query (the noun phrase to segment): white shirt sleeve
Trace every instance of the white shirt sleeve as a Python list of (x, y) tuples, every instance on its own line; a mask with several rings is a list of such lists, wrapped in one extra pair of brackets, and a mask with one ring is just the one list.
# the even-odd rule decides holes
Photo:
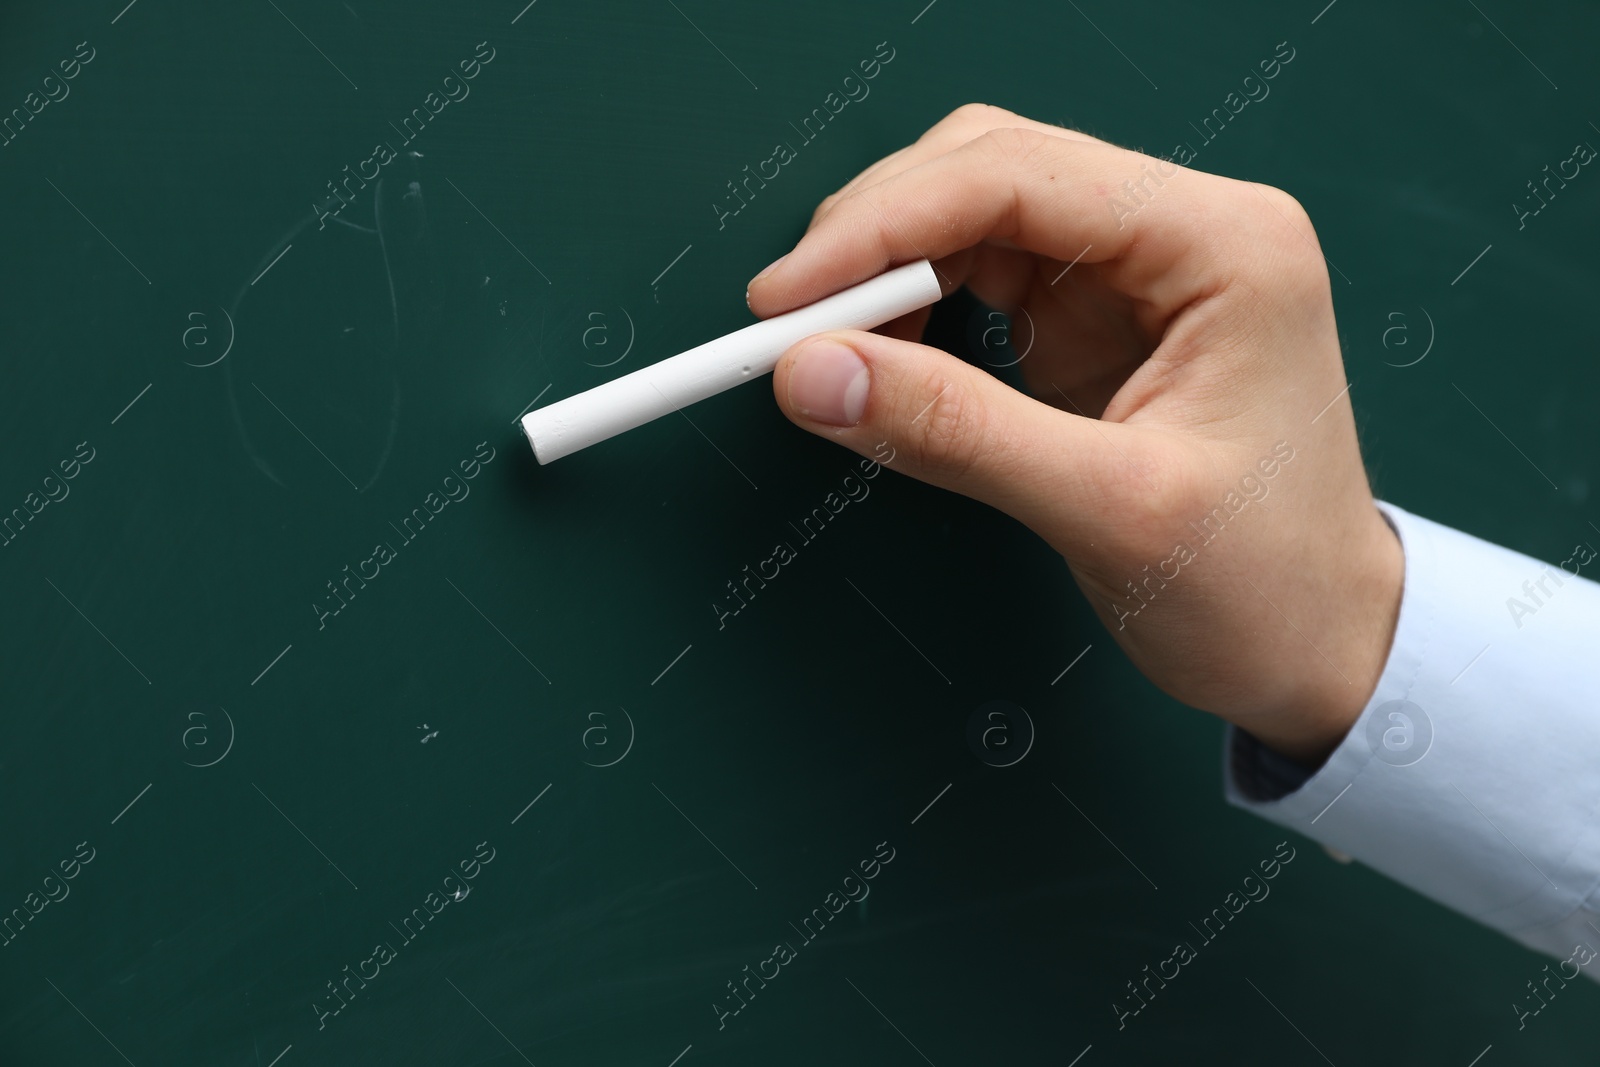
[[(1393, 646), (1375, 692), (1351, 731), (1322, 767), (1299, 781), (1284, 781), (1282, 761), (1230, 726), (1224, 767), (1228, 801), (1345, 854), (1446, 906), (1537, 950), (1562, 958), (1561, 975), (1573, 978), (1577, 968), (1600, 980), (1600, 962), (1586, 966), (1600, 948), (1600, 584), (1578, 575), (1600, 573), (1594, 538), (1583, 537), (1560, 565), (1547, 564), (1380, 502), (1406, 553), (1404, 589)], [(1277, 765), (1280, 788), (1265, 787), (1254, 753)]]

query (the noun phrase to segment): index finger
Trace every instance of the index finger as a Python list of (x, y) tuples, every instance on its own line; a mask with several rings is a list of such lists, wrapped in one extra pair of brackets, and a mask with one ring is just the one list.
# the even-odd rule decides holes
[(1092, 143), (1107, 143), (1086, 133), (1066, 127), (1043, 123), (994, 105), (969, 103), (954, 110), (928, 129), (914, 142), (882, 158), (859, 173), (836, 192), (824, 198), (814, 211), (809, 226), (813, 226), (841, 200), (859, 188), (873, 184), (951, 150), (992, 129), (1012, 127), (1035, 130), (1043, 134)]
[[(750, 307), (764, 317), (798, 307), (919, 257), (939, 261), (987, 240), (1004, 243), (1056, 260), (1101, 264), (1108, 283), (1164, 314), (1177, 310), (1210, 285), (1216, 245), (1240, 213), (1229, 210), (1247, 185), (1101, 143), (1071, 139), (1022, 128), (996, 129), (843, 199), (805, 235), (788, 255), (749, 285)], [(946, 293), (960, 283), (941, 272)]]

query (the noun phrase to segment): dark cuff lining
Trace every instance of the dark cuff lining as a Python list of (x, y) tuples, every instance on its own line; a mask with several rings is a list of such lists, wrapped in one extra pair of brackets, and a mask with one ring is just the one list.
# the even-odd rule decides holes
[(1261, 802), (1278, 800), (1296, 791), (1316, 773), (1317, 768), (1306, 767), (1268, 748), (1252, 735), (1236, 727), (1232, 730), (1231, 759), (1235, 784), (1240, 794), (1252, 801)]

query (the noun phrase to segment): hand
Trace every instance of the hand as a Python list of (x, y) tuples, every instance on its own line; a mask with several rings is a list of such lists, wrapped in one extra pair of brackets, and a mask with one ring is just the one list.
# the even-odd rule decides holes
[(959, 108), (909, 146), (881, 160), (821, 204), (795, 249), (750, 283), (748, 303), (761, 317), (781, 313), (920, 257), (932, 259), (948, 293), (963, 284), (990, 307), (1027, 312), (1036, 334), (1022, 369), (1027, 395), (947, 353), (919, 344), (927, 309), (872, 333), (847, 331), (808, 337), (781, 358), (773, 383), (778, 404), (795, 424), (868, 456), (885, 439), (895, 448), (894, 469), (989, 504), (1025, 523), (1058, 551), (1114, 638), (1147, 677), (1175, 698), (1234, 722), (1290, 757), (1318, 763), (1338, 744), (1373, 693), (1392, 640), (1405, 568), (1400, 545), (1375, 507), (1359, 453), (1324, 260), (1304, 209), (1278, 189), (1198, 172), (988, 106)]

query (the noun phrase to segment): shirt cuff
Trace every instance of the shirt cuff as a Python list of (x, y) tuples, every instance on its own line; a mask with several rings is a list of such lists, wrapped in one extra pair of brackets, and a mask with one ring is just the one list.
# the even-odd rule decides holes
[(1595, 549), (1581, 542), (1558, 568), (1379, 502), (1378, 507), (1400, 538), (1405, 554), (1404, 588), (1393, 645), (1374, 694), (1347, 736), (1319, 769), (1300, 767), (1230, 726), (1223, 753), (1227, 801), (1322, 843), (1533, 949), (1568, 958), (1576, 945), (1600, 946), (1600, 735), (1600, 586), (1577, 573), (1600, 570)]

